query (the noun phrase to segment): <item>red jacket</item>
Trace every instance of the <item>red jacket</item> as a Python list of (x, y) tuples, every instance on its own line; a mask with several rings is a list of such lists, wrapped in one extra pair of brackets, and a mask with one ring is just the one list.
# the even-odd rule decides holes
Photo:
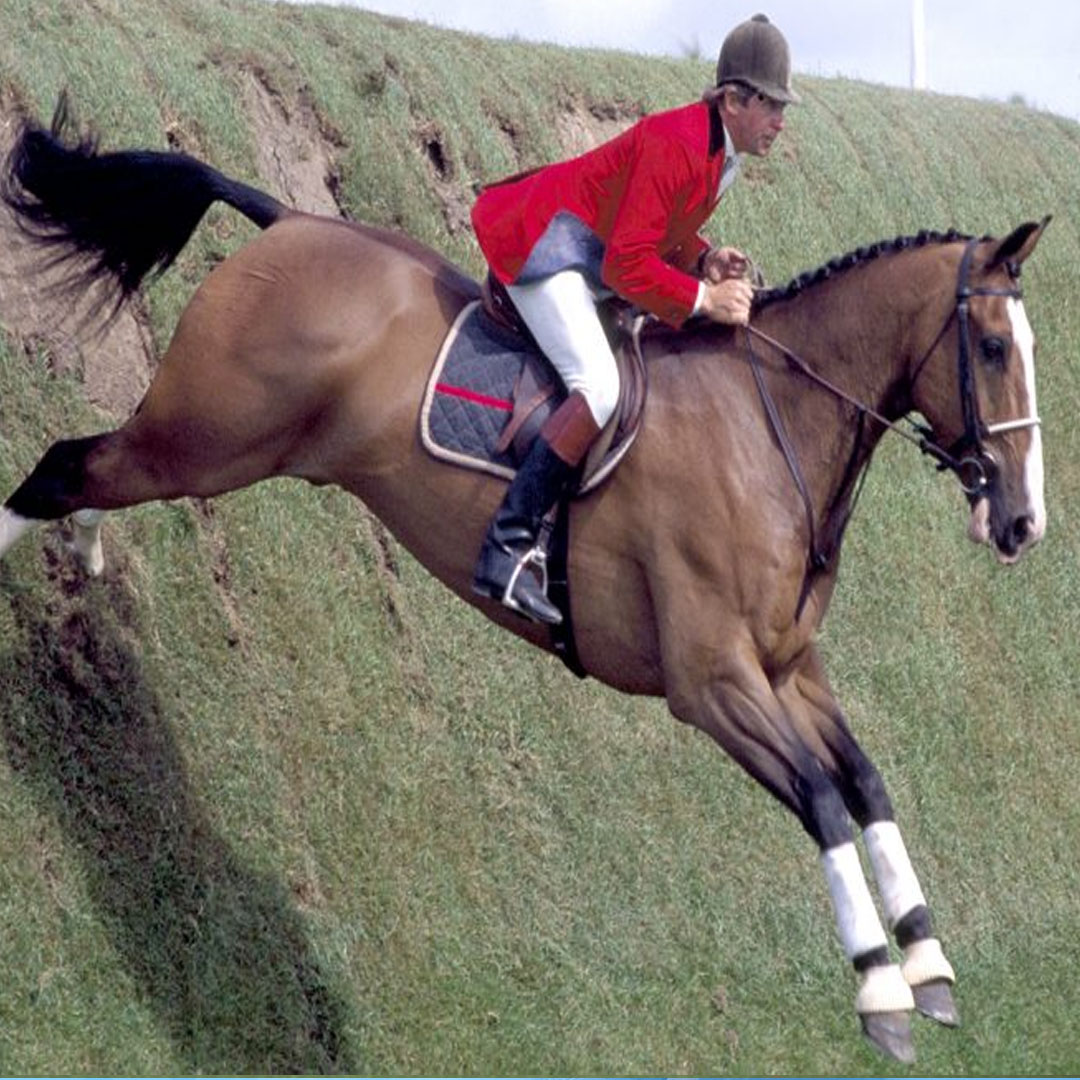
[(571, 267), (579, 268), (628, 300), (677, 327), (691, 314), (698, 294), (698, 278), (691, 276), (701, 252), (710, 246), (698, 233), (717, 205), (724, 158), (724, 137), (718, 114), (702, 102), (645, 117), (621, 135), (580, 156), (486, 187), (472, 209), (475, 234), (494, 274), (505, 284), (523, 284)]

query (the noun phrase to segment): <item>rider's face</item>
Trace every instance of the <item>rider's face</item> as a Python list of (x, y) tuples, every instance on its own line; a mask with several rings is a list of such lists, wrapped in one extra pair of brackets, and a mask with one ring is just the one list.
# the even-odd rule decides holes
[(723, 118), (736, 152), (760, 156), (768, 155), (773, 143), (785, 126), (784, 113), (786, 104), (759, 93), (754, 93), (744, 104), (735, 91), (729, 91), (725, 97)]

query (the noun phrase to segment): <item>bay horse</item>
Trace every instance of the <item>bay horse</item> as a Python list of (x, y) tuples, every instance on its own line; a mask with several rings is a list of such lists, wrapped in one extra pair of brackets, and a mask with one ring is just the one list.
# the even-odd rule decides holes
[[(793, 813), (818, 847), (843, 949), (856, 972), (856, 1011), (871, 1042), (900, 1060), (913, 1061), (912, 1011), (955, 1025), (954, 981), (879, 773), (856, 742), (826, 676), (814, 638), (834, 590), (840, 544), (865, 469), (880, 438), (911, 412), (926, 421), (915, 441), (959, 478), (970, 507), (969, 535), (1011, 564), (1045, 534), (1042, 457), (1034, 381), (1034, 341), (1019, 289), (1019, 274), (1048, 220), (1023, 224), (1002, 240), (926, 232), (860, 250), (757, 297), (748, 329), (693, 322), (680, 331), (655, 327), (642, 338), (650, 384), (640, 435), (613, 475), (570, 505), (568, 578), (576, 649), (584, 672), (628, 694), (663, 696), (675, 717), (702, 730)], [(74, 132), (59, 109), (50, 129), (26, 122), (4, 172), (4, 197), (23, 225), (59, 257), (74, 256), (75, 284), (113, 283), (119, 305), (149, 274), (167, 269), (214, 200), (222, 200), (261, 227), (261, 233), (210, 271), (185, 308), (155, 377), (136, 413), (116, 430), (54, 443), (0, 510), (0, 555), (34, 524), (74, 515), (74, 543), (91, 574), (102, 571), (101, 514), (146, 501), (216, 496), (276, 475), (338, 485), (363, 501), (432, 574), (491, 619), (541, 648), (552, 649), (546, 630), (471, 592), (473, 561), (505, 480), (434, 459), (421, 446), (417, 417), (427, 374), (454, 318), (479, 292), (476, 282), (438, 254), (407, 237), (357, 223), (299, 212), (183, 153), (102, 150)], [(861, 832), (884, 911), (882, 922), (861, 867), (852, 820)]]

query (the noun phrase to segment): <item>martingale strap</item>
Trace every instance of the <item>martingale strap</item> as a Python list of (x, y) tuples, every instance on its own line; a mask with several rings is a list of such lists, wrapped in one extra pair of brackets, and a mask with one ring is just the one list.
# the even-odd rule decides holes
[(809, 561), (808, 570), (804, 577), (796, 610), (796, 620), (800, 617), (808, 596), (813, 574), (825, 568), (828, 563), (828, 555), (820, 550), (818, 545), (813, 505), (797, 454), (787, 433), (774, 401), (766, 386), (758, 358), (753, 349), (749, 331), (745, 336), (748, 360), (765, 412), (792, 476), (805, 508), (809, 534)]

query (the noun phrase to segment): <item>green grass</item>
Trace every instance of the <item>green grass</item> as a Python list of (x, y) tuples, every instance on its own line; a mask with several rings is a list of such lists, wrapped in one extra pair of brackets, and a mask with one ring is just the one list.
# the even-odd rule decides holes
[[(277, 482), (210, 502), (145, 507), (109, 519), (106, 577), (88, 584), (73, 570), (58, 526), (22, 542), (0, 568), (0, 1073), (873, 1074), (904, 1075), (864, 1045), (816, 854), (796, 823), (702, 737), (673, 723), (661, 704), (607, 692), (488, 625), (431, 579), (343, 493)], [(960, 495), (906, 444), (884, 443), (849, 534), (839, 588), (822, 639), (832, 678), (863, 743), (882, 769), (959, 980), (960, 1031), (917, 1025), (920, 1071), (944, 1075), (1075, 1072), (1080, 1050), (1074, 1022), (1080, 802), (1076, 795), (1080, 535), (1068, 510), (1080, 500), (1080, 367), (1075, 360), (1080, 127), (1047, 113), (807, 77), (776, 156), (750, 166), (713, 221), (713, 236), (749, 249), (776, 282), (860, 244), (929, 227), (1003, 234), (1023, 220), (1057, 215), (1024, 273), (1028, 311), (1038, 336), (1051, 527), (1044, 545), (1007, 573), (966, 542)], [(709, 64), (496, 42), (343, 9), (212, 0), (7, 0), (0, 11), (0, 85), (46, 116), (62, 86), (109, 146), (166, 146), (168, 130), (226, 171), (258, 183), (254, 137), (238, 87), (254, 67), (289, 102), (303, 91), (340, 143), (341, 202), (355, 217), (403, 228), (478, 273), (480, 257), (467, 231), (450, 233), (421, 136), (438, 135), (455, 192), (559, 155), (556, 116), (570, 106), (634, 112), (693, 100), (709, 77)], [(51, 440), (102, 426), (78, 386), (0, 335), (0, 490), (11, 491)], [(211, 263), (251, 233), (217, 210), (147, 301), (159, 345)]]

